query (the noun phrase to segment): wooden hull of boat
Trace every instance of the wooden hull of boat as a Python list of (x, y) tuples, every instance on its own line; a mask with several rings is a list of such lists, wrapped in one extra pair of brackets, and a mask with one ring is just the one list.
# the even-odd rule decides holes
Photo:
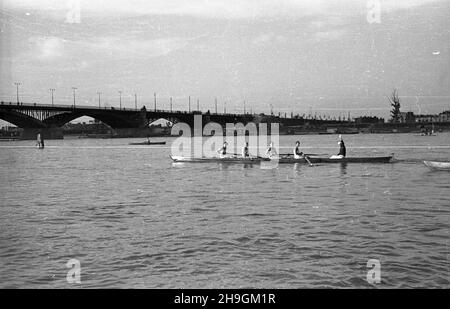
[(430, 161), (424, 161), (424, 164), (429, 168), (432, 170), (441, 170), (450, 171), (450, 162), (446, 162)]
[(219, 158), (198, 158), (188, 157), (170, 156), (173, 161), (177, 163), (219, 163), (252, 164), (257, 164), (261, 162), (262, 161), (269, 161), (269, 159), (259, 158), (243, 158), (239, 157)]
[[(171, 158), (174, 162), (205, 163), (211, 162), (224, 163), (230, 163), (253, 164), (259, 163), (262, 161), (269, 161), (272, 159), (264, 158), (244, 158), (240, 157), (218, 158), (199, 158), (185, 157), (171, 156)], [(312, 163), (390, 163), (392, 159), (392, 155), (387, 157), (349, 157), (341, 159), (334, 159), (322, 157), (309, 157), (309, 161)], [(295, 163), (304, 164), (308, 164), (310, 163), (303, 158), (295, 159), (291, 157), (278, 158), (278, 163), (283, 164), (290, 164)], [(271, 160), (275, 161), (274, 159)]]

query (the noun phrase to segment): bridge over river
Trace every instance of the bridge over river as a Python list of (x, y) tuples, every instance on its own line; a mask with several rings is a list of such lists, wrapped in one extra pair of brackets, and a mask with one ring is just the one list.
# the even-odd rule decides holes
[(196, 111), (181, 111), (150, 109), (144, 107), (138, 109), (107, 107), (100, 107), (72, 105), (49, 105), (33, 103), (26, 103), (0, 102), (0, 119), (4, 120), (16, 126), (24, 129), (23, 138), (34, 138), (39, 131), (44, 133), (47, 138), (62, 138), (62, 126), (69, 122), (81, 117), (86, 116), (99, 120), (112, 128), (118, 136), (126, 137), (143, 135), (148, 128), (149, 124), (157, 120), (162, 118), (174, 123), (183, 122), (188, 124), (193, 128), (195, 115), (202, 115), (203, 124), (210, 122), (215, 122), (224, 126), (228, 123), (242, 123), (245, 125), (249, 122), (272, 122), (285, 123), (294, 121), (298, 123), (298, 119), (276, 116), (264, 116), (253, 114), (237, 114), (215, 113)]

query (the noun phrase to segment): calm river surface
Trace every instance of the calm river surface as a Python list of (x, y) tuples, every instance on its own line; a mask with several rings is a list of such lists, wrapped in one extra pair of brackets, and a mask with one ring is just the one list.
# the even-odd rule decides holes
[[(25, 288), (273, 288), (373, 287), (366, 280), (368, 259), (378, 259), (381, 264), (381, 283), (375, 287), (449, 287), (450, 172), (431, 172), (420, 161), (424, 159), (450, 159), (450, 133), (442, 133), (437, 136), (422, 137), (411, 134), (345, 135), (348, 155), (387, 155), (394, 153), (399, 162), (392, 164), (332, 164), (310, 167), (306, 165), (281, 165), (275, 169), (261, 169), (258, 165), (252, 166), (217, 164), (173, 164), (169, 158), (171, 138), (167, 138), (168, 146), (128, 146), (128, 143), (142, 139), (70, 139), (46, 142), (46, 150), (33, 148), (34, 141), (0, 142), (0, 288)], [(333, 154), (337, 153), (337, 135), (282, 136), (279, 145), (290, 146), (299, 138), (308, 153)], [(68, 259), (78, 259), (81, 264), (81, 285), (68, 284), (66, 280)]]

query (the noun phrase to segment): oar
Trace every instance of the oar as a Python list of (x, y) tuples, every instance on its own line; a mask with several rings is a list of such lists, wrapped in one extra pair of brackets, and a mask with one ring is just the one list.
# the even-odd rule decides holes
[(308, 162), (310, 166), (314, 166), (313, 165), (309, 159), (308, 156), (304, 155), (303, 154), (303, 158)]
[[(254, 158), (259, 159), (265, 160), (269, 159), (267, 157), (255, 156), (249, 155), (249, 157), (245, 157), (248, 159), (256, 159)], [(244, 158), (242, 155), (243, 154), (238, 154), (234, 153), (232, 154), (236, 157), (240, 157)]]
[[(311, 154), (309, 153), (304, 155), (311, 156), (326, 156), (329, 154)], [(281, 154), (279, 155), (286, 156), (293, 156), (293, 154), (291, 153), (287, 153), (285, 154)]]

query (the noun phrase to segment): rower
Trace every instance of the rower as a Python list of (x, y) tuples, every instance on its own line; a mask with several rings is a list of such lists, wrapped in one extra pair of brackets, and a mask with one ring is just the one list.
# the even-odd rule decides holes
[(345, 144), (341, 135), (339, 135), (339, 143), (338, 141), (339, 149), (339, 153), (336, 155), (334, 155), (330, 158), (335, 159), (342, 159), (346, 157), (346, 149)]
[(272, 143), (271, 141), (268, 147), (266, 152), (266, 156), (270, 158), (275, 157), (277, 156), (277, 152), (273, 145), (273, 141)]
[(220, 156), (221, 157), (222, 157), (226, 156), (227, 152), (227, 147), (228, 143), (226, 142), (224, 142), (223, 145), (217, 152)]
[(244, 147), (242, 149), (242, 157), (247, 158), (250, 156), (249, 153), (249, 144), (250, 143), (246, 142)]
[(296, 145), (293, 152), (294, 152), (294, 157), (295, 159), (299, 159), (303, 157), (304, 157), (303, 151), (302, 153), (300, 150), (300, 141), (298, 141), (297, 140)]

